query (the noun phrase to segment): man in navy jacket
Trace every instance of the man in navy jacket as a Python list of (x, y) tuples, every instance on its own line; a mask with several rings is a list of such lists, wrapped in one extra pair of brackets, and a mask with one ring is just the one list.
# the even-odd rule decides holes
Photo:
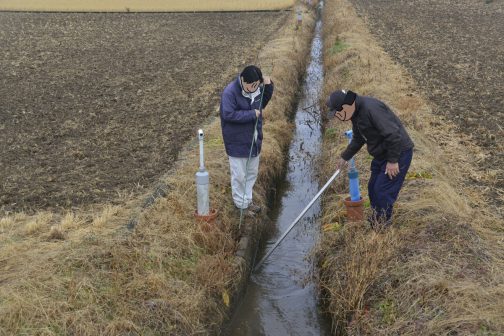
[(391, 224), (393, 206), (397, 198), (412, 160), (413, 149), (414, 145), (406, 130), (397, 116), (383, 102), (371, 97), (359, 96), (353, 92), (340, 90), (332, 93), (327, 102), (329, 109), (335, 112), (335, 117), (341, 121), (352, 121), (353, 137), (349, 145), (341, 154), (341, 158), (337, 165), (339, 169), (356, 154), (365, 143), (369, 153), (373, 158), (371, 165), (371, 175), (368, 185), (368, 194), (373, 212), (370, 221), (372, 225), (380, 224), (386, 226)]
[[(261, 110), (266, 107), (273, 94), (273, 83), (269, 77), (263, 76), (261, 71), (258, 67), (251, 65), (245, 68), (238, 77), (229, 84), (224, 90), (221, 97), (220, 111), (221, 125), (226, 152), (229, 157), (231, 176), (232, 197), (236, 207), (240, 209), (247, 209), (246, 214), (251, 216), (260, 212), (261, 208), (252, 202), (252, 190), (258, 175), (259, 160), (263, 138), (262, 127), (262, 115)], [(257, 129), (255, 127), (257, 120)]]

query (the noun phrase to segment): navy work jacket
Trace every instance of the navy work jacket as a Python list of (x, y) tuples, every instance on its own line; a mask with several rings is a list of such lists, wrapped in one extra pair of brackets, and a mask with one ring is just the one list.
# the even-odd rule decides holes
[[(238, 77), (227, 86), (222, 93), (220, 107), (220, 114), (222, 133), (227, 155), (234, 157), (248, 158), (254, 135), (254, 128), (256, 120), (256, 116), (255, 109), (260, 110), (260, 105), (261, 95), (258, 95), (252, 103), (251, 98), (247, 98), (242, 95), (242, 89)], [(258, 156), (261, 151), (263, 137), (262, 126), (263, 122), (261, 114), (258, 121), (257, 128), (258, 134), (257, 139), (252, 149), (252, 157)], [(260, 87), (260, 90), (264, 90), (262, 101), (262, 108), (266, 107), (273, 94), (274, 86), (272, 81), (271, 84)]]
[(368, 153), (378, 160), (386, 160), (391, 163), (397, 163), (402, 152), (413, 148), (414, 144), (398, 117), (392, 111), (386, 104), (374, 98), (365, 96), (357, 96), (356, 101), (356, 109), (351, 119), (353, 131), (353, 137), (350, 143), (340, 156), (345, 160), (348, 161), (357, 153), (364, 144), (367, 144)]

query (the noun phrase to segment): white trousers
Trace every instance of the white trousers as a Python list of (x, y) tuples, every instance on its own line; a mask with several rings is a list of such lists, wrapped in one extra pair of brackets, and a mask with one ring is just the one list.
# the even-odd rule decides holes
[(247, 208), (252, 201), (253, 196), (252, 191), (258, 175), (259, 161), (259, 156), (255, 157), (251, 157), (248, 166), (248, 171), (246, 171), (246, 166), (248, 158), (229, 157), (231, 175), (232, 198), (237, 208), (243, 209)]

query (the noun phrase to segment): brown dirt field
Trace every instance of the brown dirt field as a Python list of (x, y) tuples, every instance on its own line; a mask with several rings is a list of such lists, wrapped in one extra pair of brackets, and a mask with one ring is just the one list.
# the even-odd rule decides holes
[(431, 0), (409, 1), (383, 0), (378, 1), (360, 0), (351, 0), (370, 26), (372, 33), (378, 37), (385, 50), (411, 73), (420, 88), (430, 101), (435, 113), (455, 122), (461, 132), (470, 136), (474, 142), (482, 148), (482, 153), (473, 159), (480, 171), (467, 173), (467, 180), (476, 186), (481, 186), (481, 191), (489, 198), (493, 199), (493, 204), (502, 215), (504, 205), (504, 129), (504, 0)]
[[(37, 215), (13, 214), (0, 218), (0, 335), (215, 335), (230, 311), (239, 289), (238, 285), (248, 268), (244, 259), (235, 255), (239, 237), (243, 232), (238, 229), (239, 218), (230, 196), (228, 160), (224, 152), (219, 118), (205, 120), (206, 140), (206, 165), (211, 175), (210, 204), (219, 210), (219, 216), (211, 227), (194, 220), (195, 173), (198, 162), (198, 148), (190, 141), (184, 146), (171, 170), (160, 177), (160, 182), (168, 186), (165, 197), (160, 197), (149, 207), (142, 209), (128, 203), (137, 203), (138, 197), (119, 205), (92, 206), (90, 211), (66, 211), (60, 214), (41, 210)], [(269, 67), (277, 89), (265, 112), (265, 141), (261, 156), (261, 167), (254, 194), (255, 199), (264, 206), (273, 181), (281, 176), (292, 130), (290, 120), (302, 74), (305, 70), (314, 25), (313, 12), (307, 8), (302, 27), (295, 29), (295, 15), (290, 15), (280, 29), (272, 33), (267, 43), (253, 54), (264, 68)], [(266, 221), (266, 213), (261, 218), (244, 222), (247, 227)], [(124, 224), (132, 217), (139, 220), (131, 231)]]
[(247, 62), (252, 62), (259, 49), (274, 33), (289, 15), (285, 12), (256, 13), (144, 14), (106, 14), (0, 13), (0, 131), (0, 212), (67, 207), (77, 208), (92, 203), (109, 202), (150, 185), (164, 172), (171, 168), (181, 147), (209, 117), (215, 115), (221, 89)]

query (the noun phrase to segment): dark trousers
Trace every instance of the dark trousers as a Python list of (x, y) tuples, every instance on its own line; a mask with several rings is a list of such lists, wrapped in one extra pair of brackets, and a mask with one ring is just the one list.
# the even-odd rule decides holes
[(411, 162), (412, 161), (413, 149), (402, 152), (398, 161), (399, 167), (399, 174), (391, 179), (389, 177), (385, 172), (387, 161), (373, 159), (371, 165), (371, 176), (368, 185), (368, 193), (371, 207), (373, 211), (372, 215), (370, 219), (372, 225), (376, 223), (381, 223), (385, 225), (390, 225), (392, 215), (393, 207), (402, 186)]

